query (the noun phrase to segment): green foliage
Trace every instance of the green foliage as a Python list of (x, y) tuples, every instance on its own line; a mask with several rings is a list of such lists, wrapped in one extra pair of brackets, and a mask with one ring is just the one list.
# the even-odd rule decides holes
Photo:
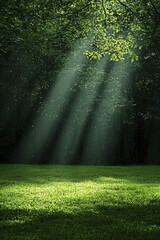
[(154, 4), (151, 0), (143, 1), (135, 1), (117, 0), (101, 0), (97, 1), (93, 0), (89, 1), (83, 0), (75, 2), (71, 1), (65, 1), (62, 5), (61, 1), (56, 1), (56, 5), (53, 1), (44, 1), (38, 0), (34, 1), (27, 1), (23, 0), (19, 1), (14, 1), (3, 1), (0, 12), (1, 20), (0, 31), (1, 29), (1, 53), (2, 55), (13, 50), (15, 45), (23, 45), (26, 49), (27, 45), (31, 51), (40, 46), (42, 51), (47, 51), (46, 46), (56, 39), (60, 39), (57, 46), (63, 42), (70, 45), (75, 39), (89, 36), (93, 50), (94, 51), (86, 51), (86, 55), (91, 59), (100, 58), (106, 55), (110, 56), (111, 60), (118, 61), (128, 57), (133, 61), (138, 58), (139, 49), (149, 45), (153, 34), (159, 38), (158, 30), (159, 28), (158, 24), (160, 16), (159, 11), (159, 3)]
[[(159, 33), (157, 26), (159, 21), (160, 15), (156, 15), (155, 10), (152, 5), (150, 1), (130, 1), (129, 3), (125, 0), (124, 1), (112, 0), (107, 1), (103, 0), (101, 1), (96, 1), (92, 4), (93, 18), (91, 19), (92, 23), (89, 31), (92, 36), (92, 39), (95, 50), (94, 51), (86, 52), (86, 55), (91, 58), (99, 58), (105, 55), (109, 55), (111, 60), (117, 61), (119, 60), (123, 60), (127, 57), (133, 61), (138, 59), (139, 50), (143, 47), (148, 45), (152, 40), (152, 34), (153, 34), (160, 38)], [(160, 6), (157, 2), (156, 6), (157, 10)]]

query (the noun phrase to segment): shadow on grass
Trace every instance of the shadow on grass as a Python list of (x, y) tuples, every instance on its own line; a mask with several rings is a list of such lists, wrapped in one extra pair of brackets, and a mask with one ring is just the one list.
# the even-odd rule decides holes
[(81, 239), (84, 240), (159, 240), (160, 232), (160, 213), (158, 204), (153, 204), (147, 205), (139, 205), (118, 207), (104, 206), (101, 205), (97, 207), (92, 211), (74, 212), (70, 213), (58, 212), (48, 212), (42, 211), (14, 209), (16, 210), (4, 209), (1, 210), (1, 240), (77, 240)]

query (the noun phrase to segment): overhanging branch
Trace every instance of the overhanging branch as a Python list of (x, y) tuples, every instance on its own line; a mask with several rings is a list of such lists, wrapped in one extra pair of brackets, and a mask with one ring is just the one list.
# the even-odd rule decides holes
[(149, 0), (156, 13), (160, 16), (160, 12), (159, 11), (155, 5), (152, 0)]
[(144, 20), (142, 16), (137, 16), (137, 14), (127, 5), (122, 2), (120, 1), (122, 0), (117, 0), (118, 4), (119, 3), (124, 7), (130, 11), (142, 24), (143, 22), (144, 27), (147, 29), (148, 29), (147, 26), (147, 25)]

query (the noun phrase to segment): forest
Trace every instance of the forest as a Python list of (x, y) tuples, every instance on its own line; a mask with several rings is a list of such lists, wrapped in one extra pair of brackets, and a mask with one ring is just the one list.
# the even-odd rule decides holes
[(98, 165), (131, 165), (160, 164), (160, 27), (160, 2), (156, 0), (82, 0), (78, 1), (72, 0), (58, 0), (54, 1), (48, 0), (1, 0), (0, 7), (0, 90), (0, 155), (1, 163), (67, 164)]
[(159, 240), (160, 232), (160, 0), (0, 0), (0, 142), (0, 240)]

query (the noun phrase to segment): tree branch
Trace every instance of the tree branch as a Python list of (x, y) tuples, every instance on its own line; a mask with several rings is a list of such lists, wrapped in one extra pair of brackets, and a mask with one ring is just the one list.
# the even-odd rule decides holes
[(145, 28), (148, 29), (146, 23), (145, 23), (143, 18), (141, 15), (140, 17), (138, 16), (137, 15), (130, 7), (119, 0), (117, 0), (120, 4), (131, 12), (140, 22), (142, 22)]
[[(105, 0), (102, 0), (102, 6), (105, 16), (105, 20), (107, 19), (107, 13), (105, 5)], [(107, 27), (107, 21), (105, 21), (105, 23)]]
[(107, 12), (105, 6), (105, 2), (104, 1), (106, 0), (102, 0), (102, 5), (105, 16), (107, 17)]
[(149, 0), (156, 13), (160, 16), (160, 12), (158, 10), (152, 0)]
[(135, 12), (129, 7), (125, 4), (119, 0), (117, 0), (119, 3), (127, 9), (130, 10), (135, 16)]

